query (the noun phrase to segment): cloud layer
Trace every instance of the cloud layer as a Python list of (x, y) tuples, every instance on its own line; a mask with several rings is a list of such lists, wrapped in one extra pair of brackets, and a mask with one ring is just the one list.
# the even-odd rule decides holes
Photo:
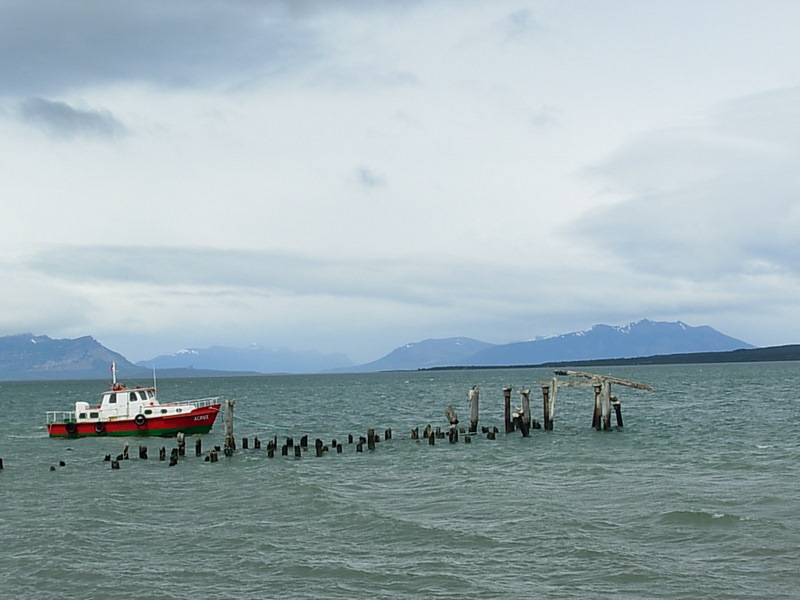
[(800, 77), (790, 57), (799, 50), (794, 29), (800, 10), (793, 2), (584, 3), (569, 6), (545, 1), (330, 2), (261, 0), (112, 3), (82, 0), (63, 5), (35, 0), (0, 6), (0, 163), (5, 217), (0, 224), (0, 276), (9, 284), (0, 301), (0, 335), (29, 331), (56, 336), (92, 335), (135, 360), (189, 346), (251, 344), (345, 352), (358, 362), (372, 360), (401, 344), (429, 337), (469, 336), (498, 343), (582, 329), (598, 322), (621, 324), (645, 317), (709, 325), (758, 345), (796, 342), (798, 272)]

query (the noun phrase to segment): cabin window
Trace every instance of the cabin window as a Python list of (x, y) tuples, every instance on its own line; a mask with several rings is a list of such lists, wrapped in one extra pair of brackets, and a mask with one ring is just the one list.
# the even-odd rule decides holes
[(113, 393), (108, 395), (108, 403), (111, 404), (115, 403), (117, 402), (116, 395), (117, 394)]
[(146, 395), (144, 391), (140, 391), (139, 394), (140, 398), (142, 401), (146, 400)]
[(176, 411), (176, 413), (181, 413), (182, 411), (182, 409), (181, 408), (177, 408)]
[(137, 401), (137, 396), (136, 392), (131, 392), (130, 395), (130, 401), (134, 402)]
[(147, 390), (147, 394), (148, 398), (153, 399), (155, 396), (153, 391), (151, 390)]
[(164, 414), (168, 413), (167, 412), (167, 409), (161, 409), (161, 413)]
[(93, 418), (91, 419), (97, 418), (99, 417), (99, 413), (95, 412), (90, 412), (89, 414), (89, 418)]
[(85, 419), (86, 417), (86, 413), (79, 413), (78, 418), (79, 419)]
[(145, 415), (151, 415), (153, 411), (151, 410), (153, 409), (145, 409), (144, 412)]

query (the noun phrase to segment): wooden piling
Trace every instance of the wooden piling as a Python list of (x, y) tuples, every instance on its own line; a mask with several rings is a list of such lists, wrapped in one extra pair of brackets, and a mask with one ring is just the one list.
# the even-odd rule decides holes
[(196, 456), (201, 456), (202, 454), (202, 442), (201, 438), (198, 437), (195, 444), (195, 450)]
[(470, 416), (470, 422), (469, 433), (477, 433), (478, 422), (479, 420), (479, 390), (477, 385), (473, 385), (468, 393)]
[(225, 413), (224, 417), (225, 421), (225, 430), (224, 455), (229, 457), (233, 455), (235, 448), (234, 429), (234, 425), (233, 421), (234, 417), (234, 411), (235, 399), (226, 399), (225, 404)]
[(611, 395), (610, 390), (611, 382), (607, 380), (602, 381), (601, 404), (601, 413), (603, 429), (607, 431), (611, 430), (611, 408), (610, 399)]
[(185, 434), (182, 432), (178, 432), (176, 436), (177, 445), (178, 451), (179, 456), (185, 456)]
[(148, 459), (148, 450), (147, 446), (140, 445), (139, 448), (139, 458), (144, 460)]
[(621, 403), (616, 396), (612, 395), (611, 398), (611, 404), (614, 409), (616, 418), (616, 423), (618, 427), (623, 427), (623, 422), (621, 410)]
[(523, 437), (529, 437), (531, 420), (530, 405), (530, 389), (518, 390), (521, 398), (522, 410), (520, 417), (520, 427)]
[(118, 469), (120, 468), (120, 464), (119, 461), (115, 460), (111, 462), (111, 469)]
[(258, 437), (254, 437), (254, 449), (258, 450), (259, 449), (261, 448), (261, 442), (259, 438)]
[(249, 447), (249, 441), (247, 437), (243, 437), (241, 441), (241, 446), (243, 450), (247, 450)]
[(594, 407), (593, 412), (592, 427), (599, 431), (601, 430), (602, 425), (602, 421), (601, 417), (602, 413), (600, 397), (602, 393), (602, 385), (598, 383), (593, 384), (594, 396)]
[(511, 392), (512, 388), (510, 387), (503, 388), (504, 402), (504, 417), (505, 433), (513, 432), (515, 427), (512, 419), (511, 406)]
[(548, 383), (541, 383), (543, 399), (543, 420), (544, 430), (549, 431), (553, 429), (553, 425), (552, 416), (550, 410), (550, 403), (551, 385)]
[(161, 447), (159, 451), (159, 460), (161, 461), (165, 461), (166, 459), (166, 449), (165, 447)]
[(129, 458), (129, 444), (130, 443), (126, 442), (123, 445), (123, 449), (122, 456), (123, 460), (128, 460)]
[(295, 446), (294, 449), (294, 454), (295, 458), (301, 458), (302, 454), (302, 450), (301, 446)]
[(371, 427), (368, 431), (367, 442), (369, 451), (370, 450), (375, 450), (376, 437), (375, 430)]

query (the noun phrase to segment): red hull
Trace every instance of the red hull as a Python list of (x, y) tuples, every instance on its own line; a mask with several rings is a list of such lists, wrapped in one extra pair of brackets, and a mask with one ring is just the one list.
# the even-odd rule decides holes
[(49, 437), (61, 437), (118, 436), (172, 436), (179, 432), (187, 434), (202, 434), (210, 431), (220, 410), (220, 404), (214, 404), (196, 409), (190, 413), (164, 416), (155, 416), (145, 419), (140, 425), (133, 419), (120, 419), (101, 422), (64, 422), (47, 424)]

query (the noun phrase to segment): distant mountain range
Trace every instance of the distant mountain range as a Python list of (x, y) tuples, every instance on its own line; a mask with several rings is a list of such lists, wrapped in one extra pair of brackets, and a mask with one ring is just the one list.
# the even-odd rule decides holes
[[(740, 350), (753, 350), (754, 346), (723, 334), (708, 326), (692, 327), (680, 322), (656, 322), (645, 319), (625, 326), (595, 325), (588, 330), (528, 341), (497, 345), (463, 337), (426, 340), (401, 346), (380, 359), (363, 365), (354, 365), (345, 355), (270, 349), (255, 345), (245, 348), (215, 346), (205, 349), (188, 349), (133, 364), (120, 354), (107, 349), (90, 336), (73, 339), (52, 339), (46, 336), (27, 334), (0, 337), (0, 380), (63, 379), (85, 379), (108, 378), (111, 361), (116, 363), (120, 374), (127, 378), (151, 377), (153, 367), (163, 377), (273, 373), (360, 372), (427, 369), (431, 368), (512, 366), (627, 359), (665, 355), (696, 356)], [(794, 356), (792, 350), (774, 356)], [(692, 362), (677, 358), (675, 362)]]
[(257, 345), (252, 345), (246, 348), (215, 346), (204, 349), (193, 348), (181, 350), (175, 354), (158, 356), (150, 360), (136, 362), (137, 366), (163, 368), (193, 368), (229, 371), (249, 371), (265, 373), (292, 373), (325, 372), (334, 369), (352, 367), (352, 362), (345, 354), (327, 354), (311, 351), (294, 351), (287, 349), (272, 349)]

